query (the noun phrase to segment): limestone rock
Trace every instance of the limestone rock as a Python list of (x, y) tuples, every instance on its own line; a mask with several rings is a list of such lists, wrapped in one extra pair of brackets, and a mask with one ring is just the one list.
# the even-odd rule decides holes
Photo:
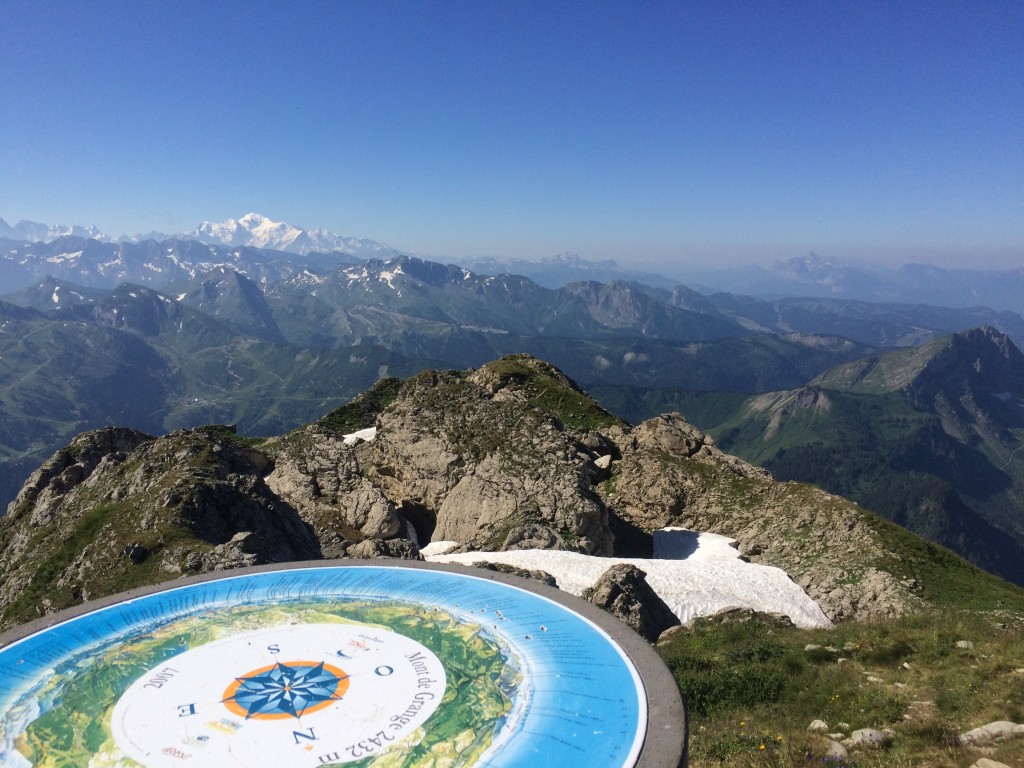
[(493, 368), (485, 366), (468, 377), (453, 373), (426, 372), (407, 381), (395, 402), (379, 416), (376, 440), (360, 448), (359, 458), (367, 477), (402, 508), (414, 508), (434, 523), (431, 537), (489, 549), (529, 546), (526, 542), (594, 554), (611, 554), (613, 540), (605, 506), (592, 488), (585, 460), (579, 456), (579, 443), (556, 422), (532, 406)]
[(418, 549), (411, 541), (403, 539), (380, 540), (376, 539), (368, 539), (348, 546), (347, 556), (358, 559), (391, 558), (409, 560), (424, 560)]
[(809, 732), (827, 733), (829, 729), (828, 724), (820, 719), (815, 719), (806, 727)]
[(1010, 739), (1024, 736), (1024, 724), (1017, 724), (1010, 721), (995, 721), (966, 732), (960, 735), (960, 744), (966, 746), (981, 746), (998, 743)]
[(849, 749), (864, 748), (881, 748), (891, 745), (893, 738), (892, 732), (870, 728), (863, 729), (855, 730), (848, 739), (843, 742), (843, 746)]
[[(767, 613), (758, 611), (745, 607), (734, 607), (724, 609), (710, 616), (698, 618), (702, 621), (709, 624), (740, 624), (752, 621), (758, 621), (766, 625), (782, 628), (788, 628), (794, 626), (792, 620), (789, 616), (778, 613)], [(692, 619), (686, 626), (692, 625), (698, 619)]]
[(153, 436), (131, 429), (110, 427), (80, 434), (75, 437), (67, 447), (58, 451), (30, 476), (13, 502), (9, 504), (7, 514), (12, 519), (30, 508), (34, 526), (44, 525), (49, 522), (66, 494), (88, 478), (101, 463), (118, 463), (139, 446), (153, 440)]
[(313, 527), (324, 546), (349, 538), (389, 538), (398, 533), (400, 522), (393, 503), (361, 473), (354, 449), (339, 434), (319, 426), (312, 425), (287, 435), (274, 448), (274, 469), (265, 479), (267, 486)]
[(751, 562), (783, 568), (816, 601), (831, 620), (893, 618), (915, 609), (923, 603), (914, 591), (916, 585), (903, 583), (878, 565), (886, 555), (885, 543), (854, 504), (811, 487), (774, 482), (768, 473), (722, 453), (711, 440), (676, 414), (666, 414), (616, 436), (623, 457), (614, 463), (611, 479), (597, 487), (610, 512), (635, 529), (649, 531), (668, 526), (723, 534), (737, 540), (742, 554)]
[(824, 756), (826, 759), (836, 761), (845, 761), (848, 757), (848, 750), (843, 744), (833, 739), (826, 739), (827, 744)]
[[(147, 569), (137, 566), (155, 557), (164, 577), (199, 571), (321, 557), (321, 551), (314, 533), (290, 507), (280, 501), (263, 482), (253, 450), (223, 428), (180, 431), (158, 439), (127, 430), (104, 430), (83, 435), (48, 461), (33, 487), (40, 493), (23, 492), (17, 514), (0, 522), (0, 542), (7, 556), (0, 560), (0, 625), (7, 625), (122, 589), (147, 583)], [(36, 575), (44, 562), (52, 576), (41, 590)]]
[(611, 567), (589, 588), (582, 593), (583, 598), (608, 611), (626, 623), (649, 642), (655, 642), (666, 629), (679, 624), (679, 620), (646, 582), (646, 574), (634, 565), (621, 563)]

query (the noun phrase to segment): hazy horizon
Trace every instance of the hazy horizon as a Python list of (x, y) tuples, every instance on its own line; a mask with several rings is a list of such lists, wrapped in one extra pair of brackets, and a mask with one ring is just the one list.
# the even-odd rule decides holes
[(132, 4), (108, 1), (7, 5), (0, 65), (9, 75), (0, 87), (0, 214), (7, 220), (92, 225), (111, 235), (180, 231), (254, 211), (295, 225), (377, 240), (399, 249), (452, 260), (481, 256), (535, 260), (566, 252), (644, 269), (673, 270), (780, 261), (814, 252), (848, 262), (1008, 268), (1024, 265), (1024, 46), (1024, 4), (1010, 2), (869, 5), (749, 3), (619, 5), (455, 2), (429, 6), (408, 2), (279, 5), (255, 2)]

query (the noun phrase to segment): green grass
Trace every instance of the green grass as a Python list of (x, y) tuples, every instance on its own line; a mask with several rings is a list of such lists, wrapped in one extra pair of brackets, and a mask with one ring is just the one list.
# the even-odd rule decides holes
[(864, 519), (879, 535), (886, 552), (898, 553), (877, 564), (881, 568), (904, 580), (913, 579), (919, 584), (919, 594), (929, 603), (939, 609), (1013, 613), (1024, 616), (1024, 589), (994, 576), (974, 566), (944, 547), (916, 536), (905, 529), (878, 516), (868, 515)]
[[(977, 756), (954, 746), (956, 735), (994, 720), (1024, 720), (1024, 675), (1013, 671), (1024, 666), (1024, 627), (1010, 628), (998, 617), (969, 611), (932, 611), (882, 623), (849, 622), (832, 629), (803, 630), (758, 620), (740, 624), (718, 624), (705, 618), (658, 648), (684, 694), (690, 719), (690, 765), (699, 768), (722, 765), (771, 766), (822, 766), (826, 742), (805, 729), (816, 718), (847, 735), (864, 727), (889, 728), (896, 732), (892, 746), (879, 752), (852, 752), (845, 766), (924, 765), (953, 768), (970, 765)], [(992, 758), (1014, 766), (1024, 761), (1024, 738), (996, 747)], [(972, 641), (973, 648), (957, 648), (959, 640)], [(807, 644), (823, 646), (819, 651), (805, 651)]]
[(319, 425), (342, 434), (347, 434), (373, 426), (378, 415), (397, 398), (403, 382), (399, 378), (388, 377), (380, 380), (365, 392), (359, 395), (347, 404), (333, 410), (318, 421)]
[(532, 406), (555, 417), (567, 428), (597, 430), (615, 425), (624, 425), (623, 421), (598, 405), (596, 401), (580, 390), (554, 367), (546, 363), (517, 355), (512, 355), (489, 364), (485, 367), (498, 377), (504, 385), (512, 385), (521, 391)]

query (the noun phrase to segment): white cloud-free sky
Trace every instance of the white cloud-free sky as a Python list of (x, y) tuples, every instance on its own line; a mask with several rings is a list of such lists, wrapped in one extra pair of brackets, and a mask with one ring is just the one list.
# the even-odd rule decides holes
[(538, 258), (569, 250), (588, 258), (650, 265), (749, 262), (817, 253), (875, 261), (1012, 266), (1024, 263), (1024, 3), (1008, 2), (643, 2), (368, 2), (157, 2), (153, 0), (7, 0), (0, 8), (0, 218), (95, 225), (110, 234), (181, 230), (254, 211), (304, 227), (320, 227), (434, 255)]

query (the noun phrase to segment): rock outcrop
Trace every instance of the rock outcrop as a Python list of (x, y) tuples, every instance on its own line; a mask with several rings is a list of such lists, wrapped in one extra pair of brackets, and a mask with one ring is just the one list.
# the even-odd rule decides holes
[(679, 624), (679, 620), (668, 606), (645, 581), (646, 573), (633, 565), (622, 563), (610, 567), (594, 585), (583, 592), (582, 597), (619, 618), (649, 642), (654, 643), (664, 631)]
[[(0, 624), (18, 621), (92, 597), (188, 573), (264, 563), (325, 557), (419, 557), (418, 548), (434, 540), (452, 540), (464, 551), (554, 548), (595, 555), (631, 555), (653, 549), (652, 531), (667, 525), (724, 534), (737, 540), (744, 558), (785, 569), (821, 606), (830, 619), (895, 616), (919, 605), (916, 582), (901, 577), (869, 515), (849, 502), (806, 486), (775, 483), (767, 473), (727, 454), (678, 414), (664, 414), (633, 428), (605, 411), (551, 365), (517, 354), (466, 373), (426, 371), (404, 382), (386, 380), (373, 393), (313, 424), (278, 438), (255, 441), (239, 438), (230, 427), (208, 427), (155, 437), (123, 428), (82, 434), (34, 473), (0, 524)], [(368, 442), (346, 441), (340, 430), (376, 426), (376, 437)]]
[(400, 520), (391, 501), (361, 473), (354, 449), (341, 436), (315, 424), (284, 436), (274, 448), (274, 468), (265, 478), (266, 485), (283, 501), (299, 512), (303, 520), (312, 525), (325, 557), (340, 557), (344, 555), (346, 542), (366, 538), (380, 539), (395, 536), (400, 529)]
[[(418, 510), (419, 519), (429, 521), (431, 538), (457, 541), (483, 549), (558, 548), (593, 554), (611, 554), (614, 545), (606, 509), (593, 488), (578, 442), (550, 415), (531, 405), (522, 391), (503, 382), (496, 368), (485, 368), (471, 374), (426, 372), (408, 380), (400, 398), (379, 417), (377, 439), (359, 450), (367, 475), (402, 509)], [(536, 362), (522, 357), (516, 362), (529, 373)]]
[(832, 621), (856, 617), (886, 618), (903, 614), (920, 604), (913, 585), (874, 565), (884, 559), (885, 546), (864, 511), (847, 501), (809, 486), (775, 482), (767, 472), (719, 450), (712, 440), (676, 414), (663, 414), (617, 436), (623, 458), (614, 464), (610, 480), (600, 486), (602, 497), (613, 514), (644, 531), (670, 526), (727, 535), (738, 540), (741, 553), (752, 562), (783, 568), (815, 599)]
[(300, 516), (272, 493), (259, 475), (269, 460), (237, 439), (229, 429), (184, 430), (158, 439), (125, 430), (101, 430), (80, 435), (69, 447), (55, 456), (35, 473), (0, 525), (0, 607), (5, 625), (113, 592), (186, 574), (242, 566), (322, 557), (317, 538)]

